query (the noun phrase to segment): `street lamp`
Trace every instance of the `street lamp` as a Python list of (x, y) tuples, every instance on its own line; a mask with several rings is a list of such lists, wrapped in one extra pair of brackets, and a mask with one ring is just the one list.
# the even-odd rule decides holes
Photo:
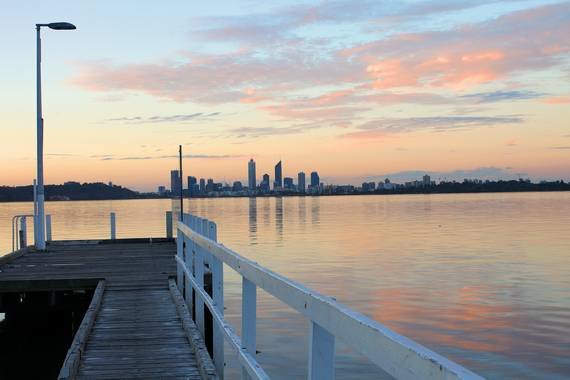
[(41, 27), (47, 27), (56, 30), (73, 30), (77, 28), (72, 24), (65, 22), (57, 22), (46, 24), (36, 24), (37, 46), (37, 213), (35, 217), (34, 229), (35, 227), (36, 248), (40, 250), (45, 250), (45, 221), (44, 198), (43, 154), (43, 121), (42, 112), (41, 89), (41, 42), (40, 31)]

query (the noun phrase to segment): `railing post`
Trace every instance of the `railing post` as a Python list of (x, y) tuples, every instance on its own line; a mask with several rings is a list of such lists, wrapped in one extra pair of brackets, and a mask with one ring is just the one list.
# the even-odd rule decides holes
[[(223, 273), (223, 262), (213, 255), (210, 255), (210, 266), (212, 273), (212, 298), (218, 312), (222, 315), (224, 314)], [(213, 357), (215, 366), (219, 377), (223, 379), (224, 369), (224, 336), (221, 325), (219, 326), (215, 323), (213, 323)], [(217, 227), (215, 223), (209, 220), (208, 224), (207, 237), (212, 240), (217, 242)]]
[[(241, 341), (243, 347), (254, 359), (256, 355), (256, 285), (244, 277), (242, 277), (242, 337)], [(250, 377), (245, 369), (242, 367), (242, 379), (249, 379)]]
[(172, 211), (166, 211), (166, 237), (168, 238), (172, 238), (173, 236), (173, 224)]
[[(184, 235), (182, 236), (185, 248), (185, 263), (189, 273), (194, 274), (194, 245), (193, 240)], [(186, 278), (186, 288), (185, 299), (187, 307), (192, 315), (193, 305), (194, 290), (190, 282), (190, 278)], [(185, 219), (185, 224), (194, 231), (194, 216), (189, 213), (186, 221)]]
[(116, 239), (116, 216), (114, 212), (111, 212), (110, 215), (110, 229), (111, 239), (114, 240)]
[[(202, 289), (204, 289), (204, 254), (203, 249), (197, 246), (195, 257), (195, 280), (198, 286)], [(196, 324), (203, 338), (205, 338), (204, 306), (204, 304), (200, 297), (196, 297), (195, 304), (195, 316)], [(200, 218), (198, 217), (196, 221), (196, 232), (204, 236), (204, 228), (203, 228), (205, 219)]]
[(334, 379), (334, 363), (335, 339), (333, 335), (313, 321), (312, 320), (310, 325), (309, 366), (309, 380)]
[(46, 215), (46, 233), (47, 237), (46, 241), (52, 241), (52, 221), (50, 213), (49, 215)]
[[(177, 252), (176, 254), (181, 260), (183, 256), (183, 243), (184, 235), (179, 228), (178, 230), (177, 228), (177, 235), (176, 239), (177, 247)], [(181, 268), (179, 263), (177, 263), (177, 286), (180, 292), (183, 288), (183, 269)]]
[(26, 248), (27, 246), (27, 225), (26, 216), (22, 216), (20, 219), (20, 248)]

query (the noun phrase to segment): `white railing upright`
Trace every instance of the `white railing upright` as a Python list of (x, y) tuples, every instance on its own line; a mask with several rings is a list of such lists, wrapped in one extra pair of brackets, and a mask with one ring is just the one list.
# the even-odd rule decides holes
[[(217, 242), (217, 230), (214, 222), (191, 215), (186, 215), (177, 225), (177, 284), (188, 305), (192, 311), (192, 297), (194, 293), (195, 322), (204, 337), (204, 309), (209, 309), (213, 320), (213, 358), (219, 377), (224, 378), (224, 338), (237, 354), (242, 370), (242, 379), (266, 379), (270, 378), (256, 360), (256, 291), (259, 287), (308, 318), (310, 322), (309, 345), (309, 379), (333, 379), (334, 373), (335, 339), (339, 338), (357, 350), (393, 377), (400, 379), (482, 379), (478, 375), (409, 339), (396, 333), (379, 323), (338, 303), (335, 299), (320, 294), (280, 275), (240, 255)], [(224, 318), (223, 307), (223, 267), (224, 263), (242, 276), (242, 337), (238, 336), (231, 325)], [(204, 289), (204, 276), (207, 271), (212, 272), (212, 297)]]

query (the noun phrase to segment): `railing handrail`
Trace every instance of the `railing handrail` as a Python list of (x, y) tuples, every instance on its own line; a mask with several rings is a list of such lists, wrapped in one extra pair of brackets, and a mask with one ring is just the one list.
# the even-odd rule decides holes
[[(202, 249), (233, 269), (246, 279), (310, 319), (315, 324), (326, 330), (324, 334), (333, 336), (332, 355), (334, 355), (334, 337), (338, 337), (358, 350), (385, 371), (396, 378), (409, 379), (482, 379), (479, 375), (411, 340), (391, 330), (378, 322), (339, 303), (333, 298), (323, 295), (266, 268), (253, 261), (242, 256), (221, 244), (195, 231), (185, 223), (179, 221), (177, 225), (179, 237), (187, 238)], [(215, 303), (196, 282), (186, 263), (178, 256), (177, 263), (181, 266), (196, 292), (212, 313), (217, 324), (223, 328), (225, 337), (239, 347), (245, 345), (237, 340), (233, 330), (216, 309)], [(266, 378), (265, 373), (255, 371), (259, 366), (253, 357), (249, 355), (253, 362), (245, 366), (251, 377)]]
[[(20, 218), (32, 217), (33, 219), (34, 215), (30, 214), (20, 214), (18, 215), (14, 215), (12, 218), (12, 252), (16, 251), (19, 245), (19, 239), (15, 237), (17, 230), (17, 223)], [(24, 248), (26, 247), (22, 247), (20, 248)]]

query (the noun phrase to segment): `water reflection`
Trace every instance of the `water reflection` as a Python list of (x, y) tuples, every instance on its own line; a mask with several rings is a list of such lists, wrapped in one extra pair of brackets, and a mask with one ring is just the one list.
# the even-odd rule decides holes
[(278, 197), (276, 198), (275, 199), (275, 226), (277, 234), (277, 236), (278, 246), (282, 246), (283, 236), (284, 223), (283, 202), (283, 197)]
[[(491, 194), (327, 197), (236, 199), (191, 199), (184, 205), (197, 214), (217, 221), (219, 241), (236, 251), (283, 275), (328, 295), (449, 357), (488, 378), (533, 378), (564, 379), (570, 371), (568, 353), (570, 330), (570, 234), (570, 192), (561, 193)], [(171, 202), (164, 200), (106, 202), (48, 202), (47, 211), (53, 215), (54, 235), (60, 239), (108, 237), (110, 210), (117, 212), (119, 237), (164, 236), (164, 211), (171, 209)], [(261, 354), (257, 356), (273, 379), (306, 377), (307, 320), (260, 290), (258, 294), (258, 340)], [(337, 378), (371, 379), (380, 377), (374, 367), (338, 343), (336, 362)], [(226, 315), (234, 326), (241, 326), (241, 279), (228, 270), (224, 287)], [(29, 211), (31, 203), (0, 205), (0, 249), (10, 238), (10, 221), (8, 216)]]
[(248, 216), (249, 226), (249, 236), (251, 244), (256, 244), (257, 236), (257, 198), (251, 197), (249, 200)]
[(312, 225), (317, 228), (320, 224), (320, 202), (321, 198), (313, 196), (313, 197), (309, 198), (311, 199), (311, 217)]

